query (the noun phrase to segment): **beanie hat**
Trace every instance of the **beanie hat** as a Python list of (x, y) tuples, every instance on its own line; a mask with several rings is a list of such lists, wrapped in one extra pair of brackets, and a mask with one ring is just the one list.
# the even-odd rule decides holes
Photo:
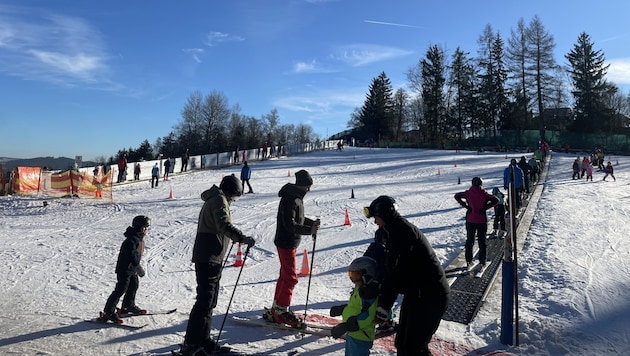
[(295, 185), (300, 186), (310, 186), (314, 183), (309, 173), (305, 170), (301, 170), (295, 173), (296, 178), (296, 182)]

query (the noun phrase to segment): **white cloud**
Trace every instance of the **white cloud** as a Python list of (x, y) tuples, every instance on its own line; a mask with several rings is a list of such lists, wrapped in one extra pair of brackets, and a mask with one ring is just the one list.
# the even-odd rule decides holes
[(48, 13), (40, 13), (32, 9), (27, 9), (0, 7), (0, 56), (0, 70), (10, 75), (32, 80), (45, 81), (63, 85), (75, 85), (81, 83), (109, 82), (106, 77), (109, 71), (107, 63), (109, 56), (106, 52), (100, 33), (83, 19)]
[(192, 57), (197, 63), (201, 63), (201, 54), (203, 54), (204, 50), (200, 48), (191, 48), (187, 49), (183, 49), (183, 50), (185, 53), (189, 53)]
[(363, 45), (358, 44), (346, 46), (340, 50), (341, 54), (335, 58), (354, 66), (362, 66), (378, 62), (394, 59), (400, 57), (409, 55), (413, 53), (412, 51), (391, 47), (375, 45)]
[(609, 61), (610, 66), (607, 73), (607, 78), (611, 81), (617, 84), (622, 84), (626, 85), (630, 84), (630, 58), (619, 58), (610, 60)]
[(207, 34), (206, 39), (204, 43), (205, 44), (210, 47), (223, 43), (227, 42), (240, 41), (244, 41), (245, 39), (239, 36), (220, 32), (211, 32)]

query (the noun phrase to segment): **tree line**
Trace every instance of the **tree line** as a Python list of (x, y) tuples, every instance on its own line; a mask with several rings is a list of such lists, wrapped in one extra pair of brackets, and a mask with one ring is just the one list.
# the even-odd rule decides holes
[(304, 124), (280, 124), (279, 112), (275, 108), (260, 118), (242, 114), (238, 104), (230, 107), (227, 97), (221, 92), (215, 90), (205, 96), (198, 90), (190, 94), (181, 111), (181, 118), (170, 133), (163, 137), (159, 138), (152, 144), (146, 139), (136, 148), (120, 149), (114, 157), (110, 157), (107, 162), (105, 158), (100, 158), (96, 161), (114, 164), (121, 157), (126, 154), (129, 161), (135, 161), (157, 159), (160, 154), (164, 157), (179, 157), (188, 150), (189, 155), (194, 155), (248, 149), (260, 147), (265, 143), (269, 146), (281, 144), (308, 143), (317, 141), (318, 139), (311, 126)]
[[(627, 133), (629, 125), (627, 117), (630, 113), (630, 95), (623, 95), (615, 84), (606, 80), (608, 65), (601, 50), (596, 50), (593, 42), (587, 33), (580, 33), (571, 51), (565, 55), (568, 65), (559, 65), (554, 58), (555, 40), (536, 15), (528, 24), (521, 18), (506, 40), (488, 23), (479, 37), (477, 55), (473, 57), (458, 46), (449, 58), (446, 51), (438, 45), (430, 45), (424, 57), (406, 72), (409, 91), (401, 88), (395, 92), (387, 75), (383, 71), (371, 81), (363, 106), (354, 110), (348, 122), (349, 134), (357, 138), (387, 141), (441, 143), (445, 141), (458, 142), (472, 138), (499, 136), (501, 130), (539, 130), (544, 140), (546, 130), (566, 130), (578, 133)], [(571, 107), (572, 115), (566, 117), (564, 122), (548, 119), (545, 110)]]

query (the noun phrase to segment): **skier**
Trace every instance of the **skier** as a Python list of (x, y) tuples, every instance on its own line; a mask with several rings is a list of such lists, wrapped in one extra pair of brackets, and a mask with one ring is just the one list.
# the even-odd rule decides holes
[(378, 322), (388, 319), (390, 311), (399, 294), (403, 295), (398, 327), (395, 340), (398, 355), (431, 355), (428, 345), (439, 324), (448, 304), (450, 296), (450, 288), (441, 265), (429, 242), (420, 230), (397, 212), (395, 200), (389, 196), (379, 196), (369, 206), (364, 208), (364, 213), (367, 218), (373, 217), (376, 224), (385, 231), (386, 257), (386, 272), (382, 285), (376, 314)]
[(248, 193), (253, 193), (253, 191), (249, 181), (251, 177), (251, 169), (248, 165), (247, 161), (243, 161), (243, 166), (241, 170), (241, 179), (244, 185), (247, 184), (247, 185), (249, 189)]
[(478, 240), (479, 250), (478, 258), (482, 269), (486, 266), (486, 244), (487, 222), (487, 216), (486, 211), (499, 203), (498, 198), (487, 193), (482, 186), (482, 180), (478, 177), (474, 177), (470, 188), (463, 192), (455, 193), (454, 198), (459, 204), (467, 210), (466, 215), (466, 225), (467, 236), (465, 246), (465, 257), (469, 271), (472, 267), (473, 249), (476, 234)]
[(181, 161), (182, 159), (182, 164), (181, 168), (180, 173), (185, 172), (187, 171), (189, 158), (189, 151), (187, 148), (186, 151), (182, 154)]
[(498, 236), (501, 237), (505, 236), (506, 232), (505, 215), (505, 204), (504, 195), (498, 187), (494, 187), (492, 191), (493, 196), (494, 196), (498, 199), (498, 203), (494, 207), (493, 233), (492, 234), (493, 236), (497, 236), (497, 231), (499, 228)]
[(169, 174), (171, 171), (171, 162), (170, 157), (167, 157), (167, 158), (164, 163), (165, 173), (164, 171), (163, 179), (164, 181), (168, 180)]
[(139, 215), (132, 220), (132, 226), (128, 226), (124, 234), (126, 238), (122, 243), (118, 257), (115, 271), (117, 275), (117, 282), (114, 290), (108, 298), (102, 314), (100, 318), (103, 321), (112, 321), (116, 323), (123, 323), (116, 310), (119, 299), (124, 295), (120, 314), (145, 314), (146, 310), (139, 308), (135, 303), (135, 298), (137, 290), (139, 286), (139, 278), (144, 276), (145, 272), (140, 263), (141, 258), (144, 250), (144, 239), (150, 225), (150, 220), (147, 216)]
[(603, 180), (604, 182), (609, 175), (616, 181), (616, 179), (614, 175), (614, 169), (610, 161), (609, 162), (608, 160), (607, 165), (604, 170), (605, 174), (604, 178), (603, 176)]
[(515, 204), (516, 209), (520, 209), (521, 205), (521, 192), (523, 191), (525, 183), (523, 175), (523, 171), (518, 167), (516, 159), (512, 158), (510, 164), (504, 171), (504, 188), (506, 191), (509, 187), (511, 176), (510, 171), (512, 166), (514, 169), (514, 184), (516, 192), (516, 206)]
[(159, 170), (158, 163), (155, 163), (154, 168), (153, 166), (152, 171), (151, 186), (153, 189), (155, 185), (156, 189), (158, 187), (159, 179)]
[(223, 261), (230, 241), (252, 246), (256, 243), (253, 237), (246, 236), (232, 224), (230, 209), (230, 204), (242, 195), (242, 185), (239, 179), (232, 174), (223, 178), (219, 186), (214, 185), (200, 195), (204, 203), (199, 215), (196, 238), (194, 243), (192, 261), (195, 265), (197, 288), (196, 302), (191, 310), (184, 341), (178, 354), (186, 356), (209, 354), (224, 351), (210, 336), (211, 329), (213, 308), (217, 305)]
[(341, 315), (343, 321), (332, 328), (331, 335), (335, 338), (339, 338), (345, 334), (345, 355), (352, 356), (369, 355), (371, 349), (375, 338), (375, 325), (376, 321), (375, 316), (378, 303), (378, 297), (380, 284), (376, 278), (378, 274), (378, 269), (377, 262), (373, 259), (366, 256), (362, 256), (352, 261), (348, 269), (348, 275), (354, 286), (349, 300), (347, 304), (334, 306), (330, 309), (330, 315), (334, 317)]
[(295, 174), (296, 184), (287, 183), (280, 190), (278, 194), (281, 199), (278, 208), (276, 232), (274, 240), (277, 249), (280, 262), (280, 271), (276, 286), (272, 308), (265, 313), (265, 319), (298, 328), (302, 327), (303, 321), (299, 318), (289, 309), (291, 302), (294, 288), (298, 281), (298, 277), (296, 269), (296, 250), (301, 241), (301, 235), (315, 235), (319, 229), (320, 223), (319, 219), (315, 220), (304, 217), (303, 197), (310, 191), (313, 181), (309, 173), (305, 170), (300, 170)]

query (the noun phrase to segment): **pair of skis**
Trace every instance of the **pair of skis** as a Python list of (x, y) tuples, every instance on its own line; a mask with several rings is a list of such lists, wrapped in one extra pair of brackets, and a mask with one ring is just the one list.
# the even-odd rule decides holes
[[(109, 320), (103, 319), (103, 314), (101, 311), (101, 316), (97, 318), (90, 319), (86, 319), (85, 322), (90, 322), (102, 324), (108, 326), (112, 326), (117, 327), (134, 330), (140, 329), (145, 327), (149, 324), (135, 324), (117, 323)], [(125, 319), (142, 316), (159, 315), (163, 315), (175, 313), (177, 309), (171, 309), (169, 310), (158, 310), (160, 311), (147, 312), (143, 314), (136, 314), (128, 313), (119, 315), (120, 319)]]

